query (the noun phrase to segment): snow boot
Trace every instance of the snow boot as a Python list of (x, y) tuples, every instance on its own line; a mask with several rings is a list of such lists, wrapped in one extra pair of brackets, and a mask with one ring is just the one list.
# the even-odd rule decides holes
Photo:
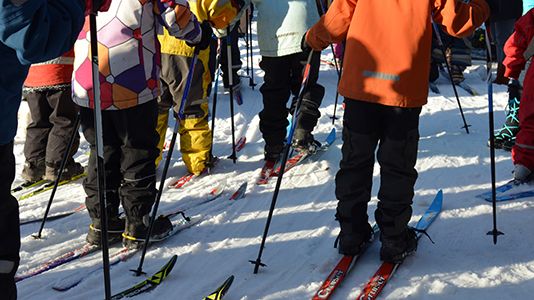
[[(61, 176), (61, 180), (67, 180), (78, 175), (83, 174), (85, 170), (81, 164), (71, 160), (66, 164)], [(60, 166), (52, 164), (46, 163), (46, 167), (45, 172), (43, 179), (48, 181), (55, 182), (59, 174)]]
[[(146, 215), (140, 219), (127, 220), (126, 225), (126, 229), (122, 235), (123, 239), (123, 246), (130, 249), (137, 249), (141, 248), (146, 240), (149, 224), (150, 219), (149, 215)], [(172, 230), (173, 226), (169, 218), (161, 215), (154, 222), (150, 239), (152, 241), (157, 241), (162, 239), (168, 236)]]
[(388, 236), (381, 234), (380, 238), (382, 245), (380, 251), (380, 256), (382, 261), (393, 263), (399, 263), (403, 261), (405, 257), (412, 254), (416, 251), (417, 247), (417, 238), (414, 229), (407, 227), (403, 233), (397, 236)]
[[(108, 217), (108, 242), (111, 244), (120, 241), (125, 228), (125, 220), (118, 217), (118, 216)], [(100, 219), (93, 219), (91, 224), (89, 226), (89, 230), (86, 237), (86, 241), (90, 244), (100, 246), (101, 242), (101, 224)]]
[(463, 69), (465, 69), (462, 67), (457, 65), (453, 65), (451, 64), (450, 66), (451, 70), (452, 80), (455, 85), (457, 85), (463, 81), (464, 81)]
[(30, 161), (26, 161), (23, 168), (21, 176), (22, 176), (22, 178), (28, 182), (34, 182), (38, 181), (42, 179), (45, 173), (45, 164), (44, 159), (40, 161), (34, 162)]
[[(519, 130), (519, 122), (518, 115), (520, 103), (518, 99), (514, 98), (509, 100), (507, 116), (505, 122), (502, 127), (494, 136), (495, 149), (502, 149), (510, 151), (515, 143), (515, 138)], [(489, 140), (488, 145), (489, 147)]]
[(303, 151), (307, 152), (311, 154), (315, 153), (321, 146), (320, 142), (316, 141), (310, 131), (302, 129), (296, 129), (294, 133), (292, 144), (293, 149), (294, 149), (298, 152), (303, 152)]
[(340, 232), (335, 242), (334, 246), (338, 248), (338, 253), (344, 255), (352, 256), (359, 255), (365, 247), (373, 238), (373, 231), (370, 225), (366, 222), (359, 225), (355, 224), (349, 219), (343, 218), (336, 214), (336, 218), (340, 224)]
[(532, 171), (528, 168), (525, 166), (521, 164), (517, 164), (514, 168), (514, 180), (518, 183), (524, 183), (530, 181), (532, 178)]
[(264, 148), (264, 158), (267, 162), (268, 161), (276, 162), (281, 158), (282, 152), (285, 146), (284, 144), (278, 145), (268, 145), (266, 144)]

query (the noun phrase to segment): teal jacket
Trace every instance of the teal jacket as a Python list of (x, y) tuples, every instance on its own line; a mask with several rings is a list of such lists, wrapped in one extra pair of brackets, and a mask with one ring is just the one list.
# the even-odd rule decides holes
[(300, 44), (302, 37), (307, 30), (319, 20), (319, 15), (315, 0), (252, 0), (257, 10), (257, 31), (259, 48), (261, 56), (276, 57), (283, 56), (301, 52)]
[(20, 105), (22, 86), (27, 74), (30, 64), (50, 60), (71, 49), (84, 23), (84, 17), (85, 1), (81, 0), (0, 0), (0, 64), (1, 68), (0, 77), (0, 145), (8, 144), (14, 139), (17, 127), (17, 112)]

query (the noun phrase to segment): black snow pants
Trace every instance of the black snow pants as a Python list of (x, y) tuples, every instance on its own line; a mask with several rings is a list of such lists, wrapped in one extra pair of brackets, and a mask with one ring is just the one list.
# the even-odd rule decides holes
[(396, 236), (404, 232), (412, 214), (411, 206), (414, 193), (414, 186), (418, 175), (415, 166), (417, 158), (419, 134), (418, 127), (421, 108), (404, 108), (387, 106), (346, 98), (343, 125), (343, 135), (342, 158), (339, 171), (336, 176), (336, 196), (339, 201), (336, 216), (343, 230), (344, 226), (350, 226), (349, 232), (363, 232), (368, 229), (367, 205), (370, 200), (376, 149), (376, 157), (380, 166), (380, 186), (378, 194), (379, 203), (375, 212), (375, 218), (383, 235)]
[[(263, 110), (259, 113), (260, 121), (260, 129), (267, 146), (275, 146), (283, 144), (286, 134), (286, 129), (288, 124), (287, 117), (290, 110), (287, 106), (288, 101), (292, 95), (292, 109), (296, 103), (296, 100), (301, 87), (303, 75), (302, 74), (308, 55), (307, 53), (301, 52), (299, 53), (278, 57), (269, 57), (263, 56), (260, 65), (261, 69), (265, 71), (264, 82), (260, 89), (263, 97)], [(312, 61), (308, 89), (304, 93), (296, 128), (303, 129), (311, 132), (315, 126), (320, 115), (319, 109), (324, 93), (324, 87), (317, 84), (318, 76), (318, 70), (320, 62), (320, 57), (316, 56), (314, 61)]]
[[(117, 216), (119, 203), (121, 202), (128, 220), (138, 220), (149, 213), (155, 200), (156, 190), (155, 160), (159, 153), (157, 146), (158, 136), (156, 129), (158, 107), (156, 99), (149, 102), (124, 110), (102, 111), (102, 116), (104, 164), (106, 179), (106, 189), (108, 216)], [(86, 204), (90, 217), (94, 219), (100, 219), (100, 209), (97, 190), (98, 184), (96, 166), (95, 134), (93, 110), (82, 107), (80, 111), (82, 132), (89, 143), (91, 151), (87, 170), (88, 175), (83, 184), (87, 195)]]
[[(47, 166), (58, 169), (64, 154), (67, 149), (68, 143), (75, 125), (76, 117), (78, 113), (78, 106), (72, 101), (70, 88), (64, 89), (50, 89), (25, 93), (25, 97), (29, 107), (31, 117), (31, 121), (27, 127), (26, 140), (24, 146), (24, 153), (26, 160), (38, 166), (40, 161), (45, 160)], [(79, 136), (77, 133), (73, 145), (69, 152), (71, 156), (77, 152), (79, 144)]]
[(20, 239), (19, 216), (18, 202), (11, 194), (11, 185), (15, 176), (15, 159), (13, 153), (13, 142), (5, 145), (0, 145), (0, 240), (0, 291), (2, 299), (12, 300), (17, 298), (17, 292), (14, 278), (19, 262)]

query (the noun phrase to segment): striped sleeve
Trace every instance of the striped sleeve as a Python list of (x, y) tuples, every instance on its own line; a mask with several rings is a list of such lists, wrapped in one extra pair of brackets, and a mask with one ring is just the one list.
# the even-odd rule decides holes
[(155, 13), (159, 16), (160, 22), (168, 31), (170, 35), (188, 42), (195, 44), (199, 42), (201, 38), (201, 30), (200, 25), (195, 16), (190, 10), (187, 0), (154, 0), (154, 5)]

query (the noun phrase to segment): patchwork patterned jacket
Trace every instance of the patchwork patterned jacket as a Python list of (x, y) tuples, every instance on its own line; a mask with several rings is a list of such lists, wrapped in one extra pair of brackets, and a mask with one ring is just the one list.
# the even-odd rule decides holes
[[(159, 82), (160, 64), (160, 45), (157, 38), (157, 34), (164, 26), (174, 37), (197, 44), (201, 37), (201, 29), (197, 20), (190, 10), (186, 0), (114, 0), (107, 12), (99, 13), (97, 17), (97, 28), (100, 81), (100, 94), (103, 110), (113, 110), (126, 109), (152, 100), (160, 96)], [(85, 24), (75, 45), (75, 57), (72, 87), (73, 91), (73, 100), (79, 105), (85, 107), (95, 107), (93, 102), (89, 24), (87, 18)]]

